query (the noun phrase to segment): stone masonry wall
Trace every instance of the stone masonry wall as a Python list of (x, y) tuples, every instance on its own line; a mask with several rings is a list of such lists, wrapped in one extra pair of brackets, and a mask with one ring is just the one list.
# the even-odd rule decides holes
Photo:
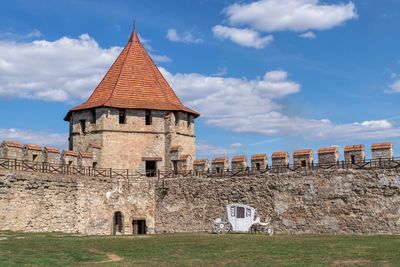
[(262, 220), (266, 220), (267, 216), (271, 216), (274, 228), (277, 233), (299, 233), (400, 234), (400, 168), (395, 169), (377, 169), (361, 170), (343, 169), (317, 170), (304, 172), (272, 173), (227, 178), (219, 177), (193, 177), (161, 179), (145, 177), (139, 177), (127, 179), (74, 176), (0, 170), (0, 230), (35, 232), (40, 231), (60, 231), (70, 233), (95, 234), (108, 235), (112, 234), (114, 212), (121, 211), (124, 218), (124, 234), (132, 234), (132, 219), (137, 218), (145, 218), (149, 233), (210, 231), (212, 220), (225, 215), (225, 205), (236, 202), (250, 205), (256, 208)]
[(156, 210), (156, 231), (160, 233), (165, 232), (179, 232), (210, 231), (213, 219), (225, 215), (225, 206), (229, 203), (242, 203), (255, 207), (263, 222), (270, 215), (276, 233), (336, 233), (359, 234), (374, 234), (381, 233), (400, 234), (400, 169), (382, 170), (355, 170), (333, 169), (303, 173), (295, 172), (275, 174), (255, 175), (251, 177), (214, 178), (166, 179), (164, 187), (170, 188), (165, 196), (159, 189)]
[(147, 179), (137, 178), (129, 180), (92, 177), (85, 177), (50, 174), (34, 173), (0, 170), (0, 230), (22, 231), (26, 232), (59, 231), (69, 233), (95, 234), (108, 235), (112, 234), (114, 212), (121, 211), (124, 217), (124, 234), (132, 234), (132, 218), (145, 218), (149, 233), (154, 232), (154, 212), (155, 208), (154, 183)]

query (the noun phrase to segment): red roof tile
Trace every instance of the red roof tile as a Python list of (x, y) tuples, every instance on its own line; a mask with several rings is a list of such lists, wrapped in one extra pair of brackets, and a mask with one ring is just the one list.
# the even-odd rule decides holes
[(80, 153), (79, 151), (80, 156), (84, 158), (93, 158), (93, 155), (91, 153), (87, 152), (85, 152), (81, 151)]
[(181, 155), (179, 158), (179, 160), (184, 161), (188, 159), (189, 157), (189, 155)]
[(135, 30), (134, 30), (128, 42), (116, 60), (110, 68), (92, 94), (86, 102), (71, 109), (69, 113), (66, 115), (65, 120), (69, 120), (71, 111), (87, 109), (104, 106), (117, 108), (140, 109), (148, 109), (174, 111), (182, 111), (190, 113), (197, 117), (198, 113), (184, 106), (180, 101), (147, 52), (141, 43)]
[(22, 148), (22, 144), (18, 142), (10, 140), (7, 140), (3, 141), (3, 144), (8, 147)]
[(57, 147), (53, 147), (45, 146), (44, 148), (47, 152), (52, 153), (59, 153), (59, 149)]
[(254, 154), (253, 156), (252, 154), (251, 160), (266, 160), (267, 156), (266, 154)]
[(208, 163), (208, 160), (206, 159), (195, 159), (193, 164), (196, 165), (203, 165)]
[(295, 150), (293, 153), (293, 156), (297, 156), (312, 155), (313, 153), (312, 149), (303, 149), (299, 150)]
[(288, 152), (273, 152), (272, 155), (272, 159), (283, 158), (288, 158), (289, 156)]
[(36, 144), (27, 144), (23, 147), (29, 150), (40, 151), (42, 150), (41, 146)]
[(231, 161), (234, 162), (246, 162), (247, 160), (246, 156), (242, 155), (238, 156), (234, 156)]
[(345, 152), (354, 151), (364, 151), (364, 145), (362, 144), (358, 144), (360, 145), (355, 145), (345, 146), (344, 152), (345, 150)]
[(383, 142), (385, 143), (377, 143), (372, 145), (371, 148), (372, 150), (385, 149), (392, 149), (393, 145), (392, 147), (392, 143), (388, 142)]
[(218, 164), (221, 163), (227, 163), (227, 158), (221, 157), (219, 158), (214, 158), (212, 161), (212, 163)]
[(179, 151), (181, 147), (178, 145), (176, 146), (171, 146), (170, 151), (173, 152)]
[(142, 161), (162, 161), (162, 158), (160, 157), (142, 157)]
[(64, 150), (63, 153), (64, 155), (69, 156), (77, 157), (78, 156), (78, 152), (70, 150)]
[(336, 147), (327, 147), (325, 148), (321, 148), (318, 150), (318, 154), (323, 154), (334, 153), (338, 153), (338, 148)]
[(97, 144), (93, 144), (93, 143), (89, 145), (93, 146), (91, 147), (97, 149), (101, 149), (101, 145)]

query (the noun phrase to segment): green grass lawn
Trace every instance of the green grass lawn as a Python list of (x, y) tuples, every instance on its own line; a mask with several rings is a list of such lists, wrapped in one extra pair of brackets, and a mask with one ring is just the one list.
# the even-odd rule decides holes
[(294, 266), (400, 266), (400, 236), (348, 236), (310, 235), (277, 235), (272, 237), (261, 235), (239, 234), (219, 235), (199, 234), (151, 235), (136, 237), (129, 236), (113, 237), (102, 237), (98, 236), (84, 237), (56, 233), (38, 234), (29, 234), (6, 232), (0, 232), (0, 266), (149, 266)]

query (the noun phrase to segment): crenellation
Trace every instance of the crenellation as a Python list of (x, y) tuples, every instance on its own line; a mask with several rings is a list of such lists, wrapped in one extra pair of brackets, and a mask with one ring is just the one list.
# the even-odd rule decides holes
[(88, 153), (92, 154), (93, 158), (93, 168), (98, 167), (98, 162), (100, 162), (101, 158), (101, 145), (99, 144), (90, 143), (88, 148), (87, 151)]
[(77, 163), (79, 167), (93, 167), (93, 154), (86, 152), (80, 151), (78, 154)]
[(23, 160), (33, 162), (44, 162), (43, 152), (41, 146), (36, 144), (27, 144), (23, 146)]
[(69, 150), (63, 150), (62, 154), (61, 155), (61, 162), (63, 165), (72, 166), (78, 166), (78, 153), (80, 152)]
[(295, 150), (293, 153), (293, 165), (296, 167), (309, 167), (313, 165), (313, 153), (312, 149), (303, 149), (301, 150)]
[(393, 158), (393, 147), (392, 143), (388, 142), (384, 142), (386, 143), (378, 143), (372, 144), (371, 149), (372, 155), (372, 159), (376, 160), (383, 159), (389, 159)]
[(211, 168), (213, 173), (216, 173), (221, 174), (226, 171), (227, 171), (229, 167), (228, 164), (228, 158), (224, 157), (217, 157), (219, 158), (214, 158), (211, 163)]
[(252, 170), (261, 171), (265, 171), (268, 167), (268, 158), (266, 154), (253, 154), (251, 158), (251, 166)]
[(43, 150), (43, 160), (45, 163), (52, 164), (61, 164), (61, 156), (59, 152), (59, 149), (56, 147), (45, 146)]
[(289, 163), (289, 153), (287, 152), (276, 152), (272, 153), (272, 167), (284, 167), (288, 165)]
[(339, 159), (339, 151), (337, 147), (328, 147), (324, 148), (320, 148), (318, 151), (318, 163), (321, 164), (334, 164), (338, 163)]
[(365, 149), (363, 144), (359, 144), (357, 145), (353, 145), (345, 146), (344, 151), (344, 155), (345, 161), (346, 163), (355, 164), (364, 162), (365, 158)]
[(247, 169), (248, 165), (247, 164), (247, 157), (243, 155), (238, 155), (240, 156), (234, 156), (231, 161), (231, 170), (234, 172), (242, 171)]
[(22, 147), (23, 148), (22, 144), (18, 142), (10, 140), (6, 140), (1, 143), (2, 153), (4, 158), (15, 159), (19, 160), (23, 160), (24, 155), (23, 151)]
[(207, 159), (195, 159), (193, 163), (193, 169), (195, 174), (199, 174), (210, 171), (209, 170), (209, 160)]

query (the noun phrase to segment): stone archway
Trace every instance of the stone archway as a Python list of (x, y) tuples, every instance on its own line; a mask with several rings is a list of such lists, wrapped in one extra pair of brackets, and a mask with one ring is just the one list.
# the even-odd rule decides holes
[(113, 235), (122, 235), (123, 233), (124, 218), (122, 212), (120, 211), (115, 211), (113, 217)]

